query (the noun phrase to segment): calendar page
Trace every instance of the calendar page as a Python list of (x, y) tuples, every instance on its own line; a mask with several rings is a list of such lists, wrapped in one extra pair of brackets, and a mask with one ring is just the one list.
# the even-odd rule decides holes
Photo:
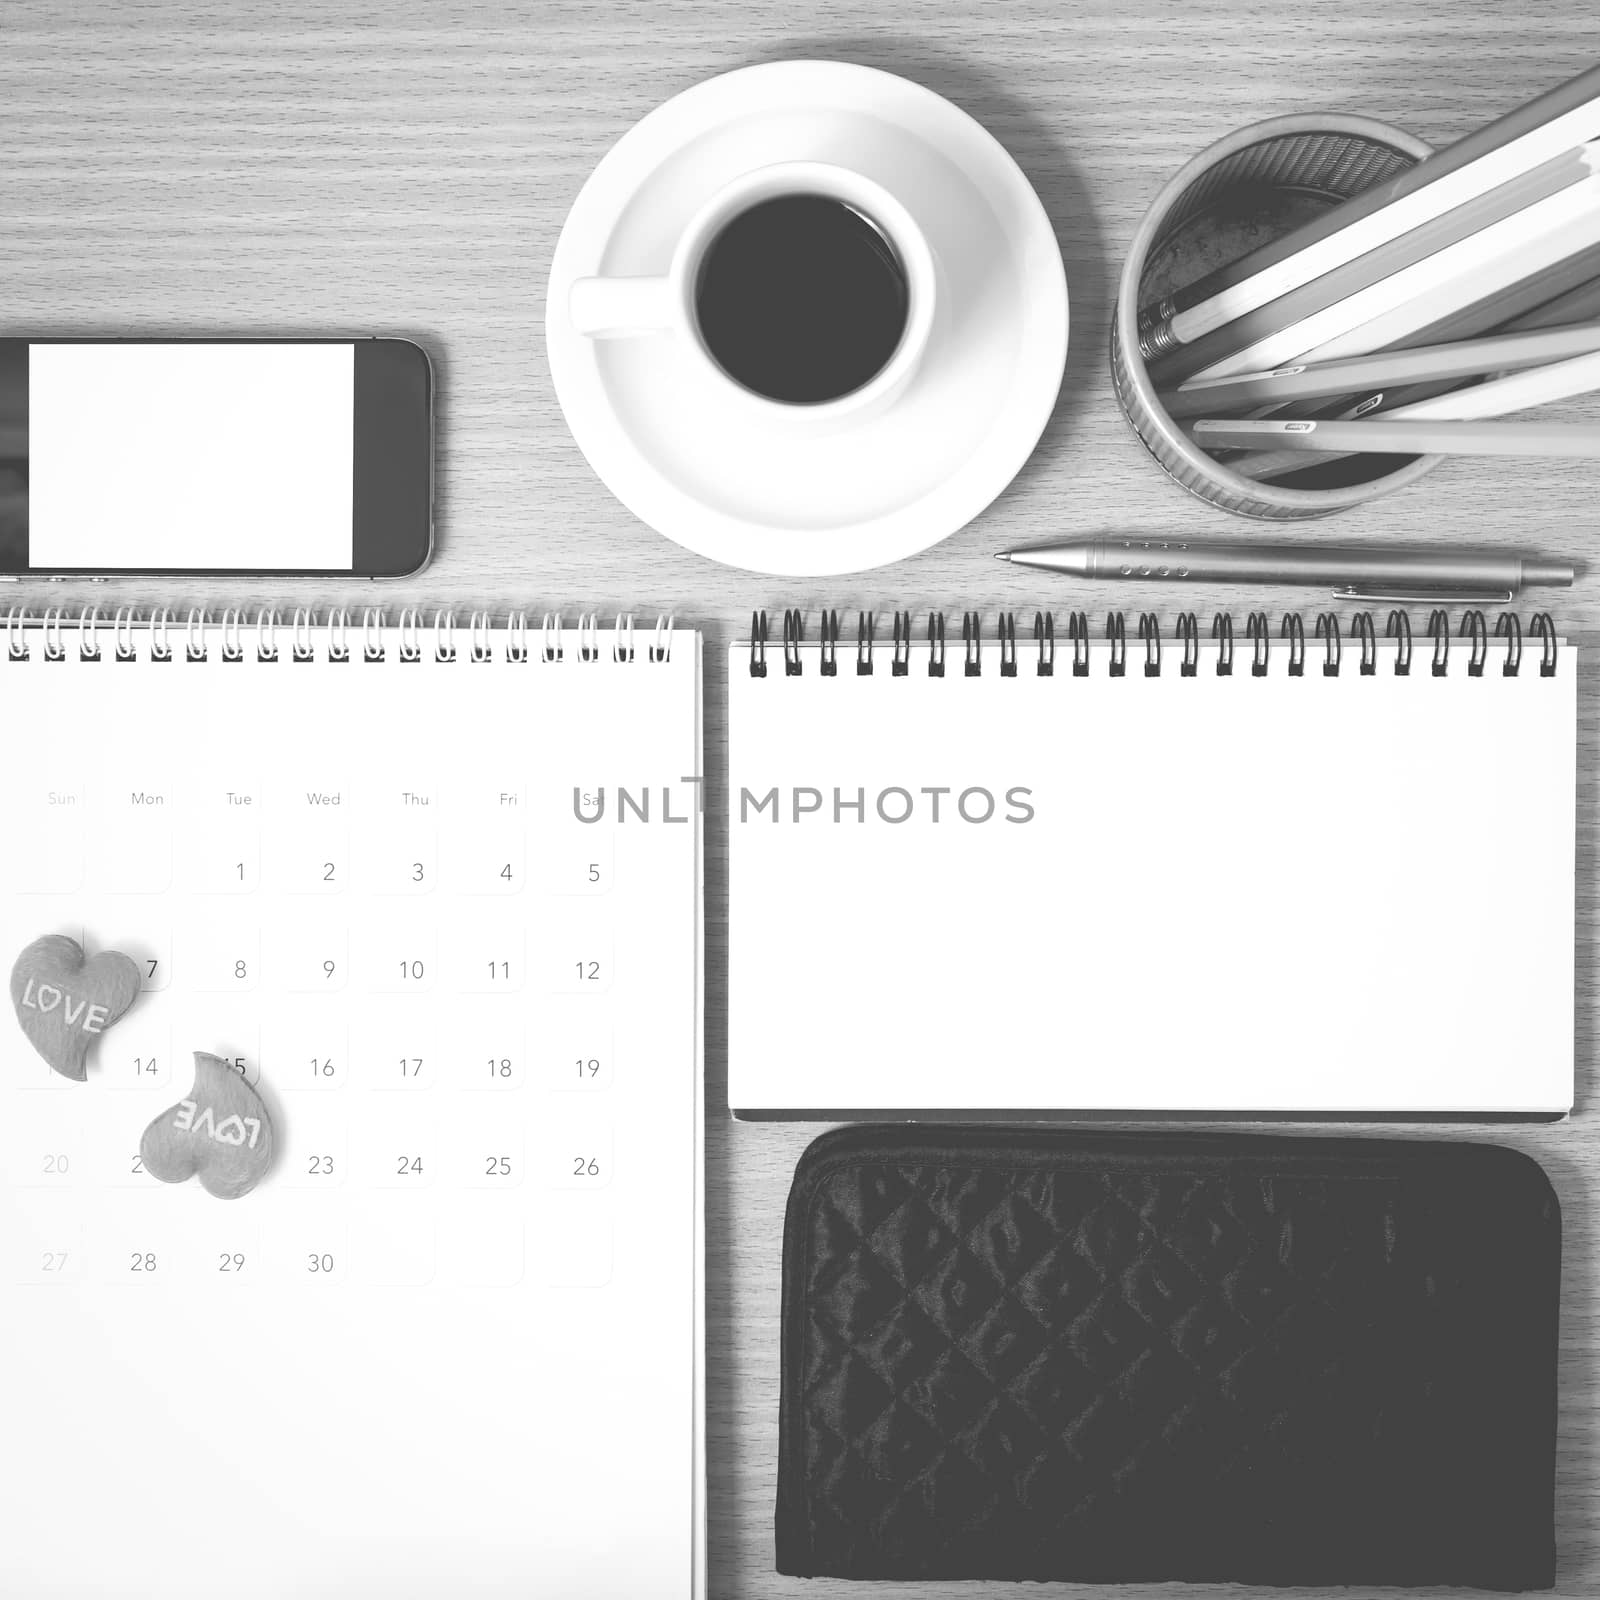
[[(84, 1083), (52, 1072), (10, 1016), (3, 1025), (2, 1382), (0, 1593), (48, 1597), (687, 1597), (703, 1590), (699, 1543), (699, 638), (689, 633), (421, 629), (228, 626), (13, 629), (0, 663), (0, 701), (15, 732), (0, 784), (5, 962), (46, 933), (134, 958), (142, 986), (133, 1007), (92, 1045)], [(143, 1171), (143, 1130), (191, 1092), (195, 1051), (221, 1056), (261, 1094), (276, 1140), (271, 1170), (253, 1191), (233, 1201)]]

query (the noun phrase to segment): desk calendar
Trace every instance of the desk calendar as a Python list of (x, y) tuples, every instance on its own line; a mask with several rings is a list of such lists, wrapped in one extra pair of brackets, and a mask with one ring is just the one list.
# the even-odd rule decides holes
[[(32, 728), (0, 776), (0, 826), (8, 843), (0, 936), (6, 960), (48, 932), (135, 957), (144, 986), (131, 1011), (98, 1042), (82, 1085), (52, 1074), (8, 1017), (0, 1057), (3, 1109), (0, 1271), (7, 1283), (0, 1593), (46, 1596), (690, 1596), (703, 1590), (700, 1416), (699, 638), (682, 630), (511, 625), (251, 618), (12, 624), (0, 660), (0, 692), (11, 726)], [(259, 1088), (280, 1145), (261, 1187), (231, 1203), (142, 1173), (138, 1140), (152, 1117), (187, 1094), (196, 1050), (222, 1056)]]

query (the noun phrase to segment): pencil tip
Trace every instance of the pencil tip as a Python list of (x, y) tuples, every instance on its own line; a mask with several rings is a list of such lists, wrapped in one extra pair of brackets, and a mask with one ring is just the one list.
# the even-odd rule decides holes
[(1009, 562), (1012, 558), (1011, 552), (1007, 551), (1005, 552), (997, 552), (993, 554), (995, 559)]

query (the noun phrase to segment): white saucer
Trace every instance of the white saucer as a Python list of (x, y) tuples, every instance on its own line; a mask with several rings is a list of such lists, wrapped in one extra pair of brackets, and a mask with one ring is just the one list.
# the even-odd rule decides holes
[[(688, 89), (644, 117), (606, 154), (579, 194), (555, 250), (548, 289), (546, 339), (555, 390), (575, 439), (602, 481), (643, 521), (689, 549), (727, 564), (777, 575), (821, 575), (859, 571), (906, 557), (949, 536), (985, 508), (1009, 483), (1035, 446), (1059, 392), (1068, 334), (1068, 288), (1051, 224), (1029, 181), (1001, 145), (976, 121), (934, 92), (888, 73), (835, 62), (784, 62), (736, 70)], [(891, 408), (834, 434), (803, 438), (761, 423), (676, 335), (600, 340), (578, 334), (567, 317), (570, 286), (581, 276), (665, 274), (677, 238), (693, 213), (723, 185), (766, 162), (810, 160), (852, 166), (896, 195), (922, 226), (938, 260), (936, 321), (924, 359), (909, 387)]]

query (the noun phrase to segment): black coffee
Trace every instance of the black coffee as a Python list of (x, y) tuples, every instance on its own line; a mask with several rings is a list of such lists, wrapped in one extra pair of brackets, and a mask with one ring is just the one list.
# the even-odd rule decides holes
[(844, 397), (869, 382), (889, 363), (902, 337), (909, 309), (906, 275), (890, 243), (872, 222), (848, 205), (825, 196), (798, 194), (763, 201), (729, 221), (709, 246), (696, 284), (696, 311), (701, 335), (712, 356), (733, 379), (762, 396), (789, 403), (821, 403)]

